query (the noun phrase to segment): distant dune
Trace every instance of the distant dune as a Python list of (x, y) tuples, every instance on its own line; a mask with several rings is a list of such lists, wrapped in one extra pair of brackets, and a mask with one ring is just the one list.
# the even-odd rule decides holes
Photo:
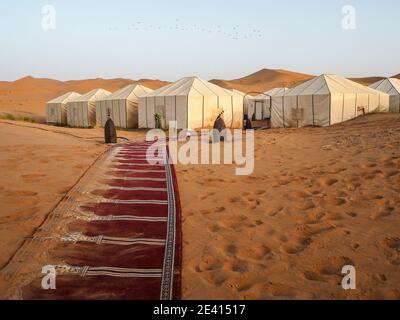
[(357, 82), (363, 85), (368, 86), (374, 83), (383, 79), (385, 78), (383, 77), (376, 76), (374, 77), (356, 78), (350, 78), (350, 80)]
[[(134, 80), (121, 78), (111, 79), (104, 79), (100, 78), (94, 79), (62, 81), (43, 78), (35, 78), (28, 76), (12, 82), (0, 81), (0, 116), (9, 113), (16, 115), (27, 116), (39, 122), (45, 122), (45, 103), (53, 98), (70, 91), (75, 91), (79, 93), (84, 93), (96, 88), (103, 88), (109, 91), (113, 92), (127, 85), (134, 83), (138, 83), (153, 89), (159, 88), (169, 83), (167, 81), (147, 79)], [(284, 70), (263, 69), (242, 78), (231, 80), (214, 79), (210, 81), (224, 88), (236, 89), (246, 93), (251, 92), (264, 92), (270, 89), (278, 87), (293, 87), (314, 77), (314, 75), (300, 73)], [(382, 77), (354, 78), (351, 79), (364, 85), (368, 85), (382, 79)], [(400, 78), (400, 74), (394, 77)]]
[(231, 88), (236, 89), (243, 92), (264, 92), (277, 87), (291, 87), (295, 86), (300, 83), (308, 80), (314, 77), (313, 75), (304, 74), (300, 73), (283, 70), (277, 70), (263, 69), (257, 72), (239, 79), (231, 80), (224, 80), (214, 79), (210, 81), (213, 83), (226, 88)]
[(9, 113), (19, 115), (28, 116), (39, 122), (44, 121), (45, 111), (45, 102), (70, 91), (75, 91), (79, 93), (84, 93), (96, 88), (102, 88), (107, 90), (113, 92), (127, 85), (134, 83), (138, 83), (153, 89), (161, 87), (169, 83), (168, 82), (157, 80), (143, 79), (136, 81), (128, 79), (119, 78), (115, 79), (105, 79), (99, 78), (95, 79), (81, 80), (61, 81), (43, 78), (35, 78), (28, 76), (12, 82), (0, 81), (0, 114)]

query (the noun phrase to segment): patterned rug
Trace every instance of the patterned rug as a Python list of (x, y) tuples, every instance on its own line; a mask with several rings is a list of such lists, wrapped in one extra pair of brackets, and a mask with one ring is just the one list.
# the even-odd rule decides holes
[[(89, 178), (98, 180), (97, 184), (87, 190), (81, 185), (72, 190), (68, 199), (59, 205), (59, 216), (64, 216), (67, 211), (76, 213), (80, 218), (69, 220), (65, 234), (58, 236), (48, 236), (55, 244), (48, 249), (49, 263), (56, 263), (56, 290), (43, 290), (40, 276), (23, 288), (22, 299), (159, 299), (163, 300), (180, 299), (181, 289), (181, 254), (182, 248), (181, 225), (181, 211), (176, 177), (173, 165), (168, 162), (168, 147), (164, 144), (156, 155), (162, 160), (155, 164), (149, 164), (146, 159), (146, 152), (152, 143), (146, 142), (116, 145), (106, 156), (107, 160), (102, 174), (93, 169)], [(45, 241), (46, 237), (42, 232), (33, 241)]]

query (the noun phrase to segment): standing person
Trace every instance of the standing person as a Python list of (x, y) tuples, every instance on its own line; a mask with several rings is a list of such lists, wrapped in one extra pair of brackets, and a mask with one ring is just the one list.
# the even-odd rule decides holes
[(107, 116), (108, 120), (106, 121), (104, 129), (105, 141), (106, 144), (110, 144), (117, 143), (117, 135), (115, 126), (113, 121), (110, 116), (110, 110), (107, 111)]

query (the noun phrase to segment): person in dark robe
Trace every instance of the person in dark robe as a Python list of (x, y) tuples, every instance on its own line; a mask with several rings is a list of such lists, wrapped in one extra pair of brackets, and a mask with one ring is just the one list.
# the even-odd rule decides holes
[(218, 116), (214, 123), (213, 132), (212, 142), (223, 141), (224, 141), (224, 136), (222, 135), (221, 134), (222, 131), (226, 129), (226, 125), (222, 117), (222, 116), (224, 112), (223, 110)]
[(251, 120), (248, 118), (247, 119), (245, 125), (245, 130), (251, 130), (253, 129)]
[(105, 141), (106, 144), (112, 144), (117, 143), (117, 135), (115, 126), (113, 121), (110, 116), (110, 112), (108, 109), (107, 116), (108, 120), (106, 121), (104, 129)]

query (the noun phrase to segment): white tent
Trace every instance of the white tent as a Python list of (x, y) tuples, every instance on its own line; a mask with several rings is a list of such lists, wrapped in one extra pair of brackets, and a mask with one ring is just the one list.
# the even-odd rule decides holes
[(97, 124), (103, 127), (108, 118), (108, 112), (111, 118), (114, 122), (115, 126), (121, 128), (138, 128), (138, 98), (152, 92), (153, 90), (141, 85), (133, 84), (127, 86), (104, 98), (96, 102), (96, 116)]
[(225, 89), (206, 81), (196, 77), (187, 77), (152, 92), (144, 97), (139, 97), (139, 128), (155, 128), (155, 114), (160, 114), (162, 128), (167, 129), (170, 121), (177, 121), (177, 129), (189, 129), (212, 128), (215, 120), (220, 113), (224, 111), (223, 117), (227, 128), (243, 128), (243, 95), (233, 91)]
[(249, 119), (262, 120), (266, 119), (270, 119), (271, 115), (270, 113), (271, 107), (271, 96), (279, 95), (284, 93), (286, 91), (290, 89), (286, 88), (274, 88), (262, 94), (255, 96), (247, 96), (245, 104), (246, 105), (245, 109), (245, 114), (247, 114)]
[(51, 123), (56, 124), (63, 125), (67, 124), (67, 103), (81, 96), (79, 93), (73, 92), (69, 92), (65, 94), (50, 101), (46, 103), (46, 113), (47, 123)]
[(339, 76), (333, 75), (321, 75), (297, 86), (287, 91), (281, 95), (272, 97), (272, 127), (300, 127), (312, 125), (319, 126), (327, 126), (349, 120), (365, 113), (376, 112), (384, 112), (388, 111), (389, 103), (389, 96), (385, 94)]
[(67, 122), (69, 126), (74, 127), (94, 127), (96, 124), (96, 101), (104, 98), (111, 93), (103, 89), (95, 89), (67, 103)]
[(370, 88), (389, 94), (390, 101), (389, 104), (389, 111), (392, 112), (400, 112), (400, 79), (394, 78), (387, 78), (370, 85)]

